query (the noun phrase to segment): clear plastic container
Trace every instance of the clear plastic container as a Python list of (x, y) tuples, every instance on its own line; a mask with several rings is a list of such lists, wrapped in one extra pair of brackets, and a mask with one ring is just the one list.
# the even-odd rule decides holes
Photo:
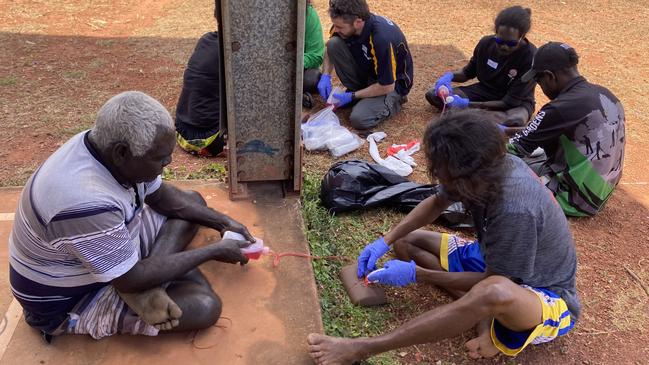
[(327, 100), (326, 104), (331, 105), (336, 105), (341, 101), (334, 97), (334, 94), (341, 94), (345, 92), (345, 89), (339, 86), (336, 86), (331, 92)]
[[(262, 239), (255, 237), (256, 242), (249, 246), (241, 249), (242, 253), (247, 257), (254, 260), (259, 259), (263, 255), (270, 253), (270, 248), (264, 245), (264, 243)], [(246, 241), (243, 235), (230, 231), (226, 231), (223, 236), (223, 239), (230, 239), (242, 241)]]
[(364, 142), (362, 139), (354, 135), (352, 139), (348, 140), (347, 143), (330, 148), (330, 152), (334, 158), (338, 158), (359, 148)]

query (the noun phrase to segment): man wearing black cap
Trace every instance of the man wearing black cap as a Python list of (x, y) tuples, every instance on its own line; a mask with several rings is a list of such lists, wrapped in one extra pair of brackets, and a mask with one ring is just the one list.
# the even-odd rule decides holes
[[(535, 83), (531, 81), (521, 82), (521, 76), (530, 69), (536, 47), (525, 37), (531, 27), (531, 9), (513, 5), (499, 12), (494, 21), (494, 34), (483, 37), (476, 46), (468, 64), (460, 70), (446, 72), (425, 95), (427, 102), (441, 110), (445, 104), (452, 108), (477, 108), (489, 110), (503, 126), (521, 127), (526, 125), (534, 111), (535, 105), (534, 95)], [(475, 78), (479, 81), (474, 84), (452, 88), (451, 82), (465, 82)], [(452, 98), (445, 101), (445, 93), (439, 93), (443, 87)]]
[(543, 107), (525, 129), (511, 138), (507, 147), (510, 153), (523, 157), (529, 156), (536, 148), (541, 147), (547, 156), (547, 160), (530, 165), (554, 194), (565, 214), (571, 216), (592, 216), (603, 208), (621, 177), (623, 165), (625, 140), (624, 111), (621, 102), (606, 88), (588, 82), (577, 70), (578, 56), (574, 48), (564, 43), (550, 42), (537, 50), (531, 70), (522, 76), (523, 81), (535, 80), (541, 87), (544, 93), (551, 101)]

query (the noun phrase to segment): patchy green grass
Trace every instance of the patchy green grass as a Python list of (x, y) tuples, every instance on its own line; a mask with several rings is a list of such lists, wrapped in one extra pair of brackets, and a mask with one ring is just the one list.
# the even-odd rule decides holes
[(227, 171), (224, 165), (217, 163), (211, 163), (202, 167), (196, 171), (188, 171), (185, 166), (181, 166), (173, 168), (165, 167), (163, 170), (162, 178), (166, 180), (205, 180), (210, 179), (214, 180), (225, 181), (225, 177), (227, 176)]
[(75, 79), (77, 80), (84, 79), (86, 75), (85, 71), (81, 70), (67, 70), (69, 71), (64, 71), (62, 74), (63, 77), (67, 79)]
[(98, 46), (110, 48), (113, 47), (116, 43), (117, 42), (113, 39), (100, 39), (96, 41), (96, 43)]
[(30, 164), (19, 168), (17, 168), (14, 172), (12, 176), (6, 178), (0, 179), (0, 187), (13, 187), (24, 186), (24, 185), (32, 174), (37, 168), (38, 164), (34, 163)]
[[(338, 216), (329, 214), (325, 208), (320, 205), (320, 175), (306, 170), (301, 201), (307, 237), (312, 254), (319, 256), (329, 256), (333, 255), (346, 256), (353, 260), (367, 242), (371, 242), (382, 232), (387, 231), (392, 220), (391, 213), (378, 211), (370, 216), (352, 213)], [(372, 336), (380, 334), (388, 330), (387, 323), (395, 319), (389, 305), (380, 307), (366, 308), (353, 305), (350, 301), (338, 276), (340, 269), (347, 262), (328, 260), (314, 260), (313, 266), (320, 299), (320, 303), (325, 331), (327, 335), (347, 337)], [(396, 352), (392, 351), (372, 358), (365, 364), (400, 364)], [(398, 305), (407, 305), (406, 302)]]
[(101, 68), (107, 64), (108, 62), (106, 59), (102, 58), (94, 58), (89, 64), (90, 67), (94, 69), (98, 69)]
[(19, 79), (19, 78), (13, 75), (11, 75), (4, 77), (0, 77), (0, 86), (12, 86), (18, 83)]

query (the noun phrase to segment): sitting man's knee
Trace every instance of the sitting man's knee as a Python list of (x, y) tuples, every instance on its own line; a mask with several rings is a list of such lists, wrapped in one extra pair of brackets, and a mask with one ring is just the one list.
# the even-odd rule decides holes
[(505, 277), (501, 276), (490, 276), (477, 284), (471, 289), (469, 293), (479, 299), (479, 301), (490, 309), (492, 309), (508, 305), (514, 300), (513, 295), (510, 289), (511, 281)]
[(303, 92), (317, 92), (317, 85), (320, 79), (321, 75), (320, 71), (316, 69), (308, 69), (304, 71), (304, 76), (303, 85), (304, 89)]
[(207, 206), (207, 202), (199, 192), (192, 190), (186, 191), (187, 194), (189, 199), (202, 205)]
[(506, 120), (504, 124), (509, 127), (522, 127), (526, 126), (530, 116), (529, 112), (524, 108), (515, 108), (515, 110), (507, 112)]
[(377, 125), (376, 118), (370, 118), (364, 110), (359, 110), (359, 108), (354, 108), (349, 118), (350, 123), (352, 127), (358, 130), (364, 130), (372, 128)]
[(337, 53), (337, 52), (340, 48), (341, 47), (347, 47), (347, 46), (344, 40), (339, 37), (332, 37), (327, 41), (326, 46), (327, 50), (327, 54), (330, 55), (333, 53)]
[(208, 294), (203, 294), (195, 296), (195, 306), (197, 309), (195, 314), (206, 327), (210, 326), (217, 322), (221, 315), (222, 311), (222, 303), (219, 297), (214, 293), (212, 295)]
[(411, 244), (404, 238), (400, 238), (402, 239), (396, 240), (393, 244), (393, 246), (394, 252), (398, 259), (404, 261), (409, 261), (413, 258), (411, 258), (410, 250)]
[(442, 108), (443, 104), (442, 100), (435, 94), (435, 88), (431, 88), (425, 95), (426, 100), (433, 106), (438, 108)]

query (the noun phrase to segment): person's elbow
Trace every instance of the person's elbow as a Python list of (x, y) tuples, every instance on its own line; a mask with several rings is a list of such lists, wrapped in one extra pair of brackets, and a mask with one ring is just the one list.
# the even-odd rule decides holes
[(137, 264), (127, 272), (116, 278), (111, 281), (111, 285), (119, 292), (128, 293), (133, 293), (141, 291), (141, 288), (138, 287), (135, 278), (139, 277), (139, 268)]

